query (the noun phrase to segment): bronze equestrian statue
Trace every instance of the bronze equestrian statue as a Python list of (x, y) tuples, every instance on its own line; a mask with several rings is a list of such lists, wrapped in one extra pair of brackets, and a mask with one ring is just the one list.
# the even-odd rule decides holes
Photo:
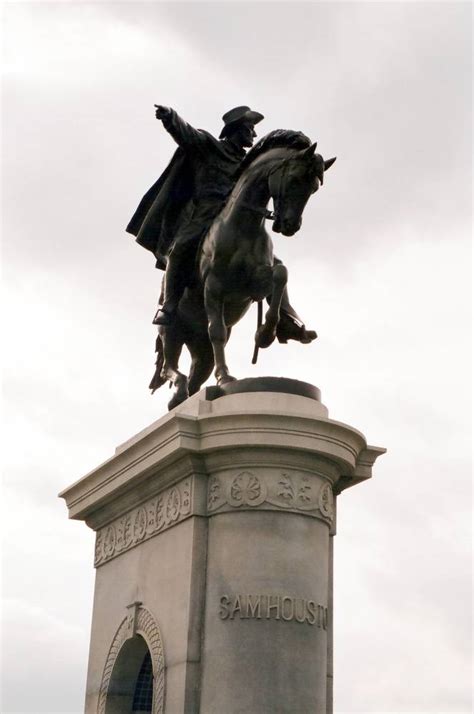
[[(308, 344), (317, 334), (307, 330), (289, 304), (286, 290), (287, 270), (273, 255), (271, 240), (262, 225), (271, 215), (267, 208), (268, 199), (273, 196), (275, 208), (274, 230), (290, 236), (301, 226), (301, 214), (308, 197), (323, 182), (323, 172), (334, 160), (324, 163), (307, 137), (298, 132), (273, 131), (245, 156), (244, 147), (251, 147), (255, 136), (254, 125), (264, 117), (246, 107), (238, 107), (224, 115), (224, 127), (218, 141), (206, 132), (192, 128), (172, 110), (157, 105), (156, 114), (180, 146), (165, 172), (143, 198), (127, 229), (137, 237), (137, 241), (156, 255), (157, 267), (166, 269), (163, 305), (153, 320), (159, 325), (157, 369), (150, 385), (153, 391), (167, 380), (174, 382), (177, 391), (170, 403), (170, 409), (198, 390), (216, 364), (216, 375), (219, 385), (232, 380), (225, 363), (224, 346), (230, 334), (230, 327), (240, 319), (254, 300), (268, 299), (270, 304), (265, 323), (256, 334), (256, 346), (267, 347), (277, 335), (281, 343), (293, 338)], [(193, 358), (189, 380), (178, 371), (178, 360), (184, 343), (189, 349)]]

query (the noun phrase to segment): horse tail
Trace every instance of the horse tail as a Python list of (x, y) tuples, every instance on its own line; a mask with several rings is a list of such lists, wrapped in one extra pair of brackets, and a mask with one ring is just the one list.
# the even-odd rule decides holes
[(163, 342), (159, 333), (156, 340), (155, 351), (157, 355), (155, 366), (155, 372), (149, 385), (149, 390), (150, 388), (152, 394), (164, 384), (167, 380), (161, 374), (164, 362), (164, 355)]

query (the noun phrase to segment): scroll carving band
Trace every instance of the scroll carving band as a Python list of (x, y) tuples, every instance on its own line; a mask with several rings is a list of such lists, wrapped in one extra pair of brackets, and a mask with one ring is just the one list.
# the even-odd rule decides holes
[(131, 511), (98, 531), (96, 535), (95, 556), (94, 565), (98, 566), (114, 557), (173, 525), (188, 516), (191, 512), (191, 480), (187, 479), (172, 487), (153, 499)]
[(300, 512), (332, 522), (334, 511), (334, 497), (331, 485), (307, 474), (276, 472), (263, 476), (244, 471), (233, 476), (225, 475), (216, 475), (210, 478), (208, 489), (208, 513), (211, 514), (229, 507), (247, 509), (256, 507), (271, 508), (275, 510), (285, 510)]

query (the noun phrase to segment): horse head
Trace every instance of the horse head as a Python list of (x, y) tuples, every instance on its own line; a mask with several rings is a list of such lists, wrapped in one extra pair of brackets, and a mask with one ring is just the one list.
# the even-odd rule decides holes
[(307, 148), (299, 151), (292, 151), (290, 156), (281, 160), (269, 173), (268, 182), (270, 193), (273, 199), (275, 219), (273, 225), (273, 230), (286, 236), (292, 236), (300, 229), (302, 222), (302, 213), (310, 196), (317, 191), (324, 181), (324, 173), (335, 161), (336, 157), (325, 161), (321, 155), (315, 153), (316, 142)]

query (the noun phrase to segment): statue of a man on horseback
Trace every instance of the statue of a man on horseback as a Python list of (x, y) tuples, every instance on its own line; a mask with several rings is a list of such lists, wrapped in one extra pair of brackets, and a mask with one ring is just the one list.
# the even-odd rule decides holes
[[(152, 323), (169, 327), (175, 319), (177, 307), (187, 285), (192, 279), (198, 245), (213, 221), (222, 209), (239, 176), (241, 164), (248, 148), (252, 147), (256, 133), (254, 127), (265, 117), (246, 106), (240, 106), (230, 110), (222, 117), (224, 124), (218, 140), (206, 131), (196, 129), (186, 122), (171, 108), (155, 104), (155, 114), (179, 146), (165, 172), (144, 196), (126, 230), (137, 237), (137, 242), (154, 253), (157, 267), (166, 270), (163, 290), (160, 300), (161, 306), (156, 313)], [(307, 344), (317, 336), (314, 332), (306, 330), (297, 314), (290, 305), (286, 291), (282, 298), (281, 316), (277, 335), (281, 343), (293, 338)]]
[[(310, 196), (322, 186), (325, 172), (336, 159), (325, 161), (309, 138), (300, 132), (281, 130), (272, 131), (251, 148), (256, 135), (254, 127), (264, 116), (246, 106), (236, 107), (223, 115), (224, 126), (218, 140), (203, 130), (194, 129), (171, 109), (155, 104), (157, 117), (178, 144), (178, 148), (165, 172), (144, 196), (127, 228), (142, 246), (154, 253), (157, 267), (166, 271), (159, 308), (153, 321), (158, 327), (156, 370), (150, 385), (153, 392), (168, 380), (175, 386), (175, 393), (168, 406), (172, 408), (199, 390), (214, 368), (218, 386), (234, 381), (226, 364), (225, 349), (232, 328), (256, 300), (260, 303), (258, 328), (255, 337), (254, 362), (259, 348), (266, 348), (277, 338), (281, 343), (293, 339), (307, 344), (317, 337), (315, 331), (308, 331), (289, 303), (286, 287), (288, 270), (273, 254), (273, 243), (265, 228), (265, 220), (272, 219), (274, 232), (287, 236), (294, 235), (301, 226), (303, 210)], [(179, 356), (185, 344), (192, 358), (189, 377), (178, 371)], [(261, 303), (265, 298), (269, 306), (261, 325)], [(269, 200), (273, 200), (274, 212), (268, 210)]]

